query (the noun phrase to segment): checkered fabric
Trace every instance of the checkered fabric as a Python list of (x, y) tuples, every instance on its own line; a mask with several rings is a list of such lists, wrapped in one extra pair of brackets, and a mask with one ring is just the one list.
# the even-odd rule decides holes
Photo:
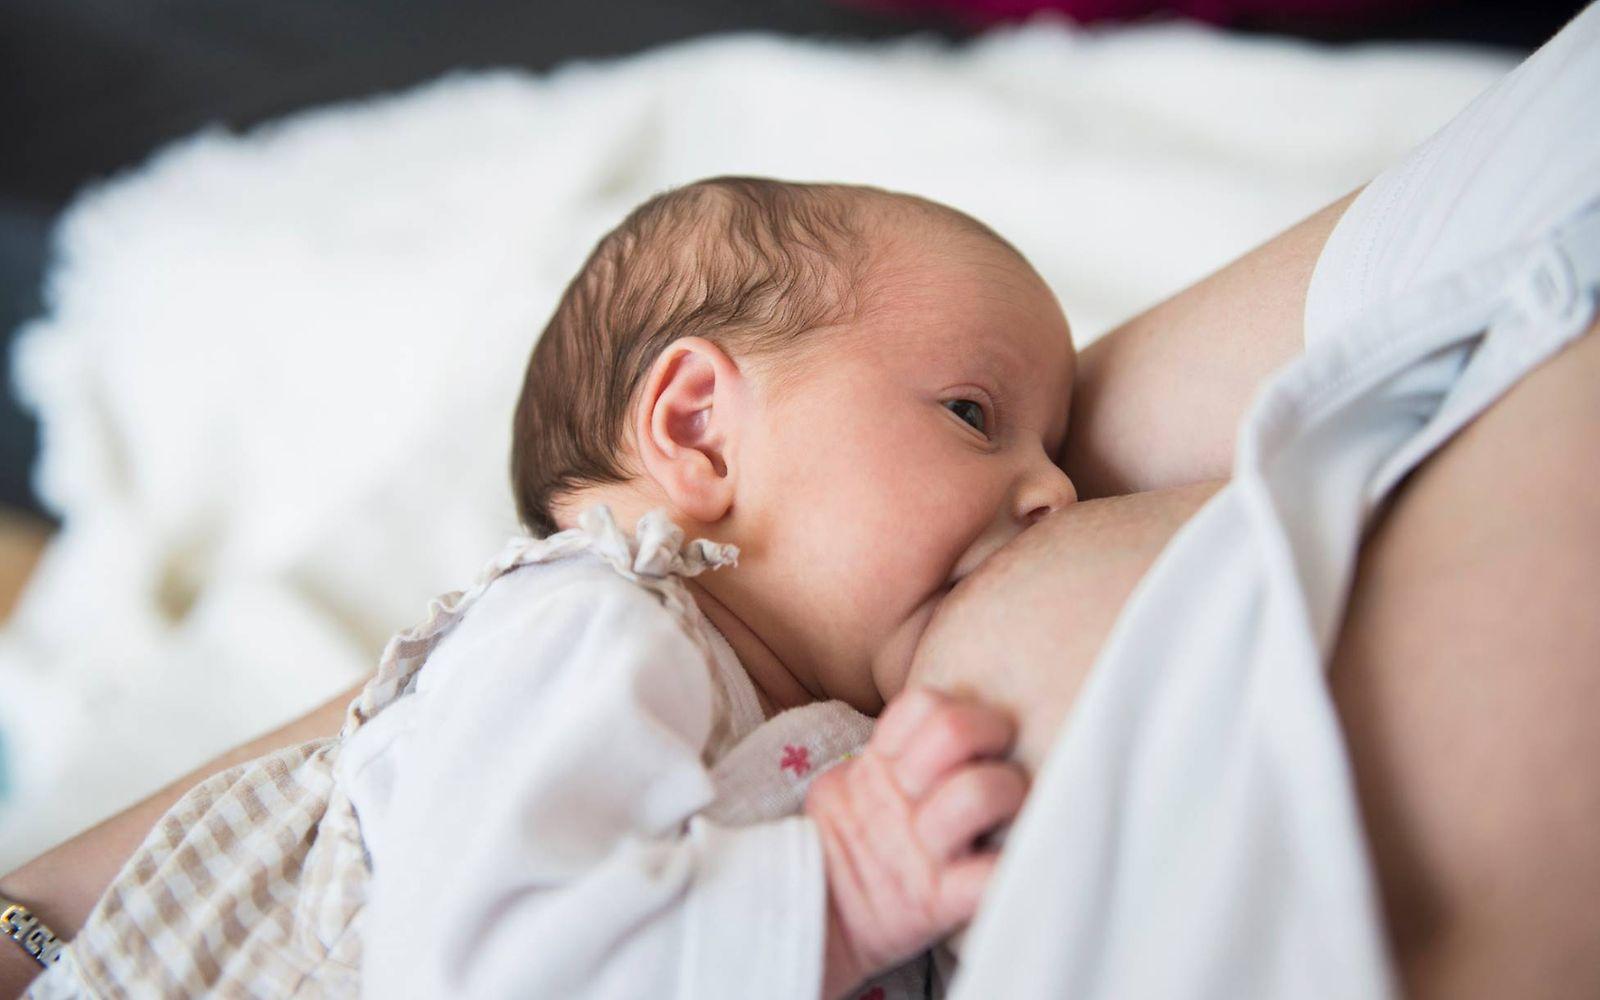
[(355, 995), (359, 982), (359, 919), (364, 899), (365, 856), (354, 812), (333, 781), (332, 765), (339, 741), (325, 738), (293, 746), (213, 776), (186, 794), (160, 821), (105, 894), (59, 964), (37, 980), (26, 996), (175, 996), (268, 997)]

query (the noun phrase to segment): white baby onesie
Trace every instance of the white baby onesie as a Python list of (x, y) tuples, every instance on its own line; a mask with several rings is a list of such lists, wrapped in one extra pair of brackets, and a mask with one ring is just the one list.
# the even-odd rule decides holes
[[(369, 996), (576, 997), (818, 997), (826, 922), (826, 885), (819, 839), (800, 808), (811, 778), (865, 743), (873, 721), (836, 700), (795, 708), (764, 722), (755, 689), (728, 643), (700, 612), (680, 578), (734, 562), (738, 551), (701, 540), (684, 547), (681, 532), (659, 509), (641, 519), (634, 539), (619, 530), (604, 505), (584, 512), (579, 527), (546, 539), (525, 539), (524, 554), (509, 558), (424, 661), (414, 686), (349, 737), (335, 770), (357, 813), (372, 872), (363, 930), (362, 993)], [(862, 988), (860, 996), (925, 996), (929, 963), (918, 960)]]

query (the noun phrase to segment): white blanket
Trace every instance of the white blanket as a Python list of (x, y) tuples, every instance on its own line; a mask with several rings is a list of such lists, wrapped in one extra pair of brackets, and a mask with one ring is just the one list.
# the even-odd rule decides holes
[(506, 72), (454, 76), (395, 97), (308, 112), (240, 137), (216, 130), (173, 145), (127, 175), (81, 195), (61, 225), (49, 274), (48, 309), (18, 344), (18, 387), (43, 420), (39, 490), (66, 523), (0, 639), (0, 730), (6, 769), (0, 811), (0, 870), (138, 798), (210, 755), (294, 715), (370, 670), (385, 637), (420, 618), (428, 596), (460, 586), (516, 526), (506, 479), (510, 411), (533, 339), (592, 242), (635, 204), (663, 187), (720, 172), (868, 182), (942, 199), (989, 222), (1027, 254), (1059, 293), (1081, 343), (1372, 176), (1509, 68), (1509, 55), (1445, 48), (1324, 50), (1298, 42), (1236, 39), (1185, 24), (1096, 33), (1042, 20), (955, 48), (925, 37), (878, 45), (806, 42), (751, 35), (696, 40), (616, 62), (573, 64), (545, 76)]

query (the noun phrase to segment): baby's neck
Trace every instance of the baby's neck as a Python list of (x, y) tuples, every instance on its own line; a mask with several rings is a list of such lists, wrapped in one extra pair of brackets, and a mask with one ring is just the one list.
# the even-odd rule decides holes
[(765, 717), (769, 718), (786, 709), (815, 702), (819, 699), (805, 688), (757, 634), (701, 583), (691, 578), (684, 581), (702, 612), (722, 634), (734, 651), (755, 688)]

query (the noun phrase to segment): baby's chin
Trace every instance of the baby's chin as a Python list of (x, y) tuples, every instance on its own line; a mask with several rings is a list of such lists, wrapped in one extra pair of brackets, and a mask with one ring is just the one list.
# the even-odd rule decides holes
[(871, 666), (875, 686), (886, 705), (906, 687), (917, 649), (936, 611), (951, 588), (947, 585), (929, 595), (908, 614), (880, 647)]

